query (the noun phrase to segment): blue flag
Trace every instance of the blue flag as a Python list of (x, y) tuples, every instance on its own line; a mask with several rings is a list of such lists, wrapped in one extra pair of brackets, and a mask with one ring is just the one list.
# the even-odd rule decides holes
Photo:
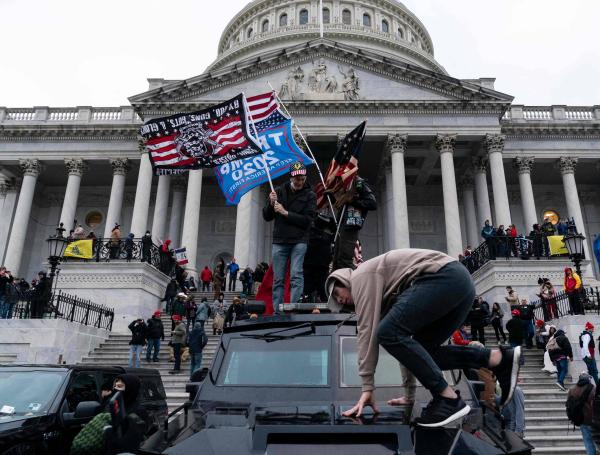
[(314, 163), (295, 143), (292, 132), (293, 120), (285, 118), (276, 111), (267, 120), (256, 125), (259, 141), (263, 154), (227, 163), (215, 168), (217, 180), (226, 199), (228, 205), (237, 205), (242, 196), (254, 188), (269, 181), (265, 169), (265, 160), (269, 168), (271, 178), (274, 179), (287, 173), (291, 164), (297, 161), (301, 161), (307, 166)]

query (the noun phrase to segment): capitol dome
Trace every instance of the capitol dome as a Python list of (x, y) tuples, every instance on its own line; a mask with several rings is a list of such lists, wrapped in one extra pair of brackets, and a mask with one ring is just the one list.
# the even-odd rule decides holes
[[(443, 67), (435, 61), (433, 44), (427, 30), (417, 17), (402, 4), (394, 0), (323, 0), (324, 37), (328, 39), (386, 56), (436, 72), (446, 73)], [(267, 54), (305, 43), (320, 36), (319, 15), (319, 0), (253, 0), (229, 22), (220, 39), (217, 60), (207, 69), (211, 71), (243, 61), (249, 58)]]

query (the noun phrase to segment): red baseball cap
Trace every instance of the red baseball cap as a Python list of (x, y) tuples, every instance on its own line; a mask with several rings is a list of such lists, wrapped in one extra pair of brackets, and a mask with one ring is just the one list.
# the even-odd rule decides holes
[(594, 330), (594, 326), (591, 322), (587, 321), (589, 322), (586, 322), (585, 327), (586, 330)]
[(539, 319), (537, 319), (535, 324), (539, 327), (543, 327), (544, 323), (544, 321)]
[(520, 312), (518, 309), (513, 309), (515, 310), (512, 310), (511, 314), (514, 316), (520, 316), (521, 313)]
[(182, 319), (183, 318), (179, 315), (173, 315), (172, 319), (175, 321), (181, 321)]
[(155, 316), (159, 316), (161, 315), (161, 311), (157, 310), (152, 314)]

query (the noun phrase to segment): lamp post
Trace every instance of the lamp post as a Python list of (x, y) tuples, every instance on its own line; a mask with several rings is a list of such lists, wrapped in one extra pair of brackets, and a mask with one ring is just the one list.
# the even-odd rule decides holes
[(56, 274), (56, 270), (61, 260), (68, 241), (63, 234), (65, 230), (62, 223), (56, 228), (56, 234), (48, 237), (47, 242), (49, 255), (48, 257), (48, 261), (51, 267), (50, 273), (51, 287), (52, 288), (53, 281)]
[(576, 269), (577, 274), (582, 277), (580, 266), (581, 262), (584, 258), (584, 245), (585, 237), (581, 234), (571, 231), (565, 236), (563, 240), (569, 252), (569, 256), (571, 260), (574, 264)]

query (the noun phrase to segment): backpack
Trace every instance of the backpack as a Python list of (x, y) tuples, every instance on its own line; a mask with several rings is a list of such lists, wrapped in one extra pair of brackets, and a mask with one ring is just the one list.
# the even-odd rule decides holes
[(591, 384), (588, 384), (585, 391), (578, 396), (571, 395), (567, 398), (566, 405), (566, 411), (568, 419), (576, 426), (582, 426), (584, 419), (584, 407), (588, 399), (590, 394), (593, 387)]
[(546, 349), (549, 353), (554, 350), (560, 349), (560, 347), (557, 342), (555, 336), (553, 336), (548, 342), (546, 345)]
[(203, 302), (205, 303), (203, 304), (207, 306), (207, 318), (210, 319), (213, 315), (213, 310), (211, 306), (207, 302)]

